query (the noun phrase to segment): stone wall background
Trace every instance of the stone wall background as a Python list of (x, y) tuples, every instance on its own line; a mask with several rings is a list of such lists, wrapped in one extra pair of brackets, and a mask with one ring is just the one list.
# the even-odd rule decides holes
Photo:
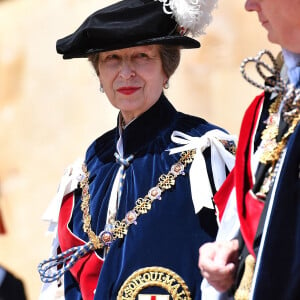
[[(51, 238), (45, 234), (48, 225), (41, 221), (41, 217), (57, 188), (59, 180), (66, 166), (84, 153), (88, 145), (97, 137), (115, 125), (117, 112), (99, 92), (97, 79), (87, 61), (83, 59), (64, 61), (55, 53), (55, 40), (72, 32), (93, 11), (112, 2), (107, 0), (1, 0), (0, 5), (0, 184), (1, 189), (0, 204), (8, 234), (0, 236), (0, 263), (24, 280), (28, 299), (38, 299), (39, 291), (41, 287), (36, 267), (41, 260), (48, 257), (51, 242)], [(171, 80), (167, 95), (179, 110), (200, 116), (225, 128), (234, 134), (238, 133), (243, 112), (252, 99), (259, 91), (244, 81), (239, 72), (239, 66), (243, 58), (255, 55), (260, 49), (267, 48), (277, 53), (279, 48), (268, 44), (265, 31), (258, 25), (256, 14), (246, 13), (243, 8), (244, 1), (227, 0), (220, 2), (214, 14), (214, 21), (207, 30), (207, 34), (199, 39), (203, 46), (198, 50), (187, 50), (183, 52), (181, 65)]]

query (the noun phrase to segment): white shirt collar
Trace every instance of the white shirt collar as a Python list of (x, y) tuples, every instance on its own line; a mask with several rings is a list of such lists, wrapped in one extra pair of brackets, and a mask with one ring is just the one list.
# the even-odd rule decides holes
[(295, 86), (299, 86), (300, 74), (300, 53), (294, 53), (289, 51), (285, 49), (282, 49), (283, 54), (286, 67), (287, 67), (287, 75), (289, 79), (289, 82), (294, 84)]
[(282, 49), (283, 54), (285, 63), (287, 65), (288, 69), (291, 69), (297, 66), (300, 66), (300, 53), (294, 53), (288, 50), (284, 49)]

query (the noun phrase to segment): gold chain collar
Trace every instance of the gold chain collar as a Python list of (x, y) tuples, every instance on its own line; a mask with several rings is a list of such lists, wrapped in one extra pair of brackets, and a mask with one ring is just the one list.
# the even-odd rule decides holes
[(279, 132), (279, 116), (278, 112), (282, 98), (282, 96), (278, 96), (276, 100), (272, 103), (269, 109), (269, 116), (267, 121), (267, 125), (262, 134), (262, 146), (263, 150), (262, 154), (260, 158), (260, 162), (264, 164), (271, 164), (270, 168), (268, 169), (267, 173), (258, 193), (256, 195), (261, 199), (265, 199), (267, 194), (268, 193), (276, 175), (278, 170), (278, 166), (276, 166), (282, 154), (285, 147), (290, 136), (294, 131), (300, 120), (300, 115), (295, 115), (293, 119), (290, 120), (290, 125), (286, 133), (282, 136), (281, 140), (277, 142), (276, 138)]
[(278, 127), (279, 119), (279, 113), (278, 113), (280, 105), (282, 98), (280, 94), (270, 106), (268, 112), (270, 113), (266, 122), (266, 127), (263, 131), (261, 136), (262, 142), (261, 146), (263, 150), (263, 152), (260, 158), (260, 162), (264, 164), (270, 163), (273, 162), (274, 158), (274, 152), (277, 146), (276, 138), (278, 134), (279, 130), (279, 125)]
[(294, 131), (300, 119), (299, 115), (295, 115), (293, 119), (290, 120), (291, 123), (287, 131), (283, 136), (279, 142), (275, 141), (279, 131), (278, 125), (278, 121), (279, 117), (278, 112), (280, 104), (282, 98), (280, 95), (272, 104), (269, 109), (269, 116), (267, 121), (267, 125), (265, 129), (262, 134), (262, 141), (263, 153), (259, 161), (265, 164), (271, 163), (273, 167), (278, 160), (287, 142), (289, 137)]
[(82, 199), (81, 208), (83, 215), (83, 230), (88, 236), (95, 249), (101, 249), (107, 246), (108, 248), (114, 240), (123, 238), (127, 234), (129, 225), (136, 224), (136, 219), (142, 214), (148, 213), (151, 209), (152, 204), (156, 199), (161, 200), (161, 195), (167, 190), (172, 188), (175, 184), (176, 178), (180, 175), (184, 175), (184, 168), (193, 161), (196, 152), (195, 149), (182, 152), (179, 161), (172, 166), (168, 174), (162, 174), (159, 178), (157, 185), (149, 190), (146, 196), (137, 199), (134, 208), (126, 213), (125, 217), (120, 221), (118, 220), (114, 221), (110, 228), (106, 227), (98, 236), (91, 228), (90, 202), (89, 185), (89, 173), (85, 164), (83, 164), (82, 169), (84, 173), (84, 177), (80, 184), (82, 191)]
[[(290, 135), (292, 134), (300, 119), (299, 113), (300, 107), (300, 90), (292, 85), (288, 85), (287, 81), (281, 78), (280, 70), (283, 64), (283, 61), (281, 53), (276, 59), (269, 50), (264, 50), (259, 52), (257, 56), (245, 58), (240, 67), (241, 74), (251, 84), (270, 93), (275, 92), (280, 95), (279, 96), (269, 109), (269, 116), (266, 128), (262, 134), (262, 141), (263, 153), (259, 161), (265, 164), (271, 163), (273, 169), (278, 161)], [(289, 126), (289, 128), (279, 142), (275, 141), (278, 134), (278, 113), (279, 105), (282, 100), (284, 104), (282, 111), (284, 120)], [(253, 63), (259, 75), (264, 79), (265, 83), (264, 85), (260, 84), (247, 75), (246, 66)], [(272, 64), (268, 65), (264, 60), (264, 58), (269, 59)], [(264, 73), (271, 73), (272, 77)]]

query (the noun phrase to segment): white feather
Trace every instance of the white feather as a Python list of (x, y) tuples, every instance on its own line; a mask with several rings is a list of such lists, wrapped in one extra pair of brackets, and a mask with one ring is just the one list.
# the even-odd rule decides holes
[(162, 2), (163, 6), (164, 12), (168, 14), (172, 14), (175, 18), (179, 26), (182, 27), (189, 33), (193, 36), (197, 36), (205, 33), (205, 29), (210, 23), (212, 19), (212, 12), (217, 4), (217, 0), (157, 0)]

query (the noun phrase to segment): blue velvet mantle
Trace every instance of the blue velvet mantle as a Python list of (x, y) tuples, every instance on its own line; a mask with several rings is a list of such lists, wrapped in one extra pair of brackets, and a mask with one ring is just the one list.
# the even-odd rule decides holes
[[(201, 299), (200, 283), (202, 279), (198, 267), (198, 249), (202, 244), (215, 238), (217, 228), (214, 210), (204, 209), (196, 215), (194, 209), (191, 196), (189, 175), (177, 177), (175, 186), (163, 194), (161, 201), (154, 201), (152, 208), (148, 213), (139, 217), (136, 225), (131, 226), (125, 238), (114, 242), (106, 258), (100, 274), (94, 299), (116, 299), (119, 290), (123, 283), (133, 272), (145, 267), (158, 266), (168, 268), (183, 278), (189, 289), (192, 299), (197, 300)], [(124, 157), (134, 153), (134, 160), (126, 170), (126, 177), (118, 213), (117, 219), (124, 219), (125, 213), (133, 208), (137, 199), (146, 195), (150, 188), (156, 186), (160, 174), (167, 174), (173, 164), (178, 161), (180, 154), (169, 155), (168, 149), (178, 146), (173, 143), (170, 138), (174, 130), (181, 131), (192, 136), (201, 136), (207, 131), (218, 128), (202, 119), (177, 112), (163, 94), (157, 103), (135, 120), (123, 131), (122, 136), (124, 148)], [(90, 210), (92, 217), (92, 229), (98, 234), (102, 231), (105, 225), (108, 204), (114, 179), (119, 168), (114, 156), (119, 135), (119, 131), (117, 127), (96, 139), (88, 149), (86, 155), (86, 162), (90, 177)], [(88, 242), (88, 236), (82, 231), (81, 192), (78, 188), (75, 192), (75, 203), (72, 218), (69, 225), (73, 234)], [(78, 285), (68, 271), (65, 275), (65, 295), (67, 300), (82, 299)], [(158, 287), (144, 289), (142, 293), (166, 294), (166, 291)], [(210, 178), (212, 183), (210, 156), (210, 149), (204, 152)], [(104, 255), (100, 250), (98, 256)], [(187, 166), (186, 173), (190, 170)]]

